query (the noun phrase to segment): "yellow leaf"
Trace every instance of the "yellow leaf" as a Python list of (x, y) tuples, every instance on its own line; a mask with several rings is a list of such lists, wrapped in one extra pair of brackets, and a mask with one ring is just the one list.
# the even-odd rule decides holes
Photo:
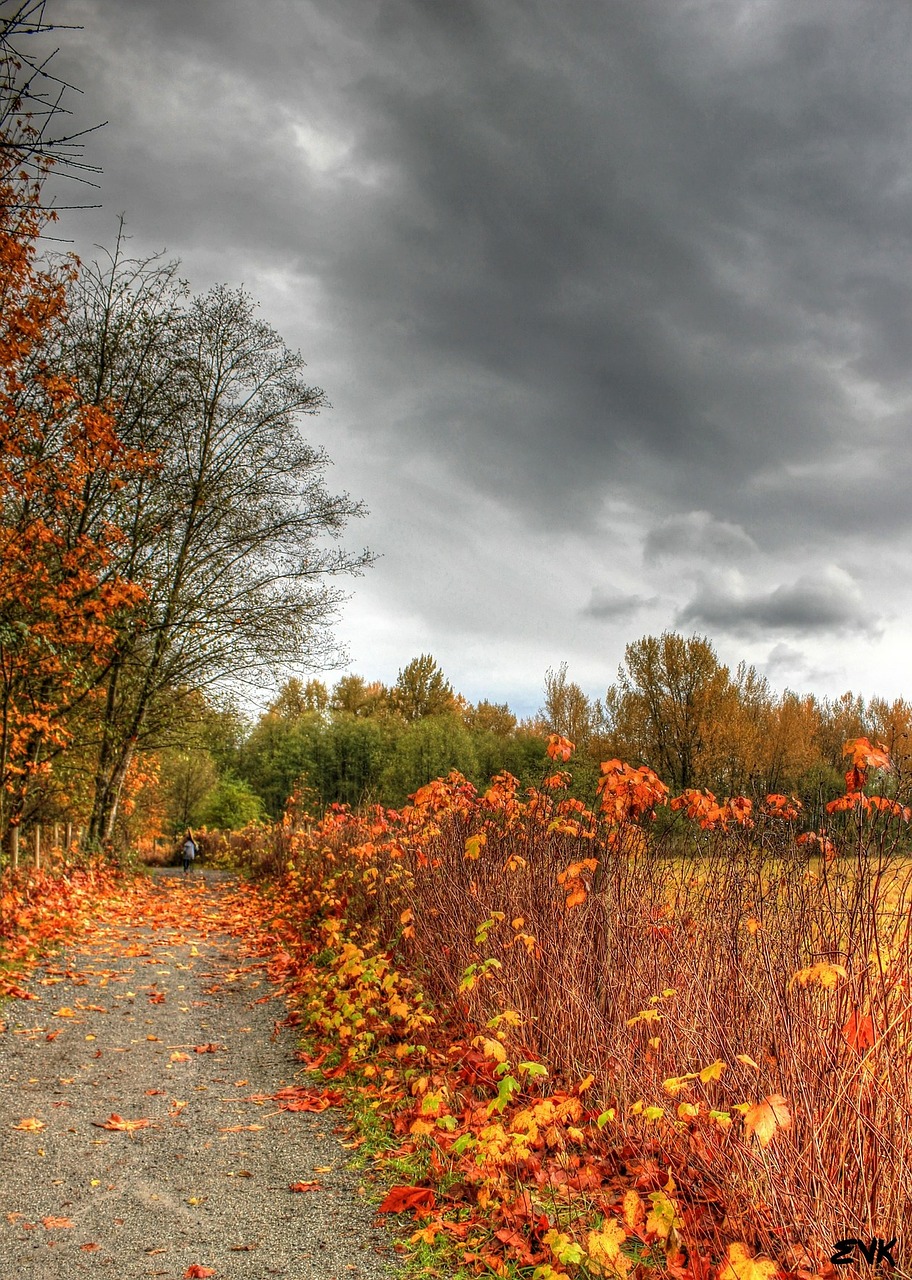
[(628, 1228), (632, 1231), (636, 1229), (637, 1225), (643, 1219), (644, 1209), (642, 1200), (638, 1192), (630, 1187), (624, 1194), (622, 1202), (623, 1218)]
[(719, 1080), (727, 1065), (723, 1060), (717, 1060), (699, 1072), (699, 1078), (701, 1082), (705, 1084), (714, 1081)]
[(805, 987), (815, 983), (823, 988), (834, 988), (838, 983), (840, 978), (847, 978), (847, 971), (842, 965), (821, 961), (808, 968), (802, 969), (795, 973), (789, 983), (789, 990), (796, 984)]
[(477, 860), (480, 856), (481, 850), (486, 842), (486, 833), (480, 833), (466, 839), (465, 844), (465, 858), (471, 860)]
[(778, 1130), (790, 1127), (792, 1120), (786, 1099), (777, 1093), (769, 1096), (761, 1102), (751, 1107), (745, 1112), (743, 1121), (745, 1132), (748, 1137), (755, 1135), (762, 1147), (767, 1147)]
[(477, 1036), (473, 1041), (473, 1045), (477, 1047), (481, 1047), (485, 1056), (500, 1063), (506, 1062), (507, 1056), (507, 1052), (503, 1045), (498, 1041), (482, 1036)]
[(735, 1060), (756, 1070), (760, 1070), (760, 1066), (753, 1058), (746, 1054), (737, 1054)]
[(773, 1280), (778, 1271), (777, 1263), (761, 1257), (751, 1257), (745, 1244), (737, 1242), (729, 1245), (727, 1258), (719, 1273), (719, 1280)]
[(621, 1252), (621, 1246), (627, 1238), (627, 1234), (622, 1225), (613, 1219), (603, 1224), (601, 1230), (590, 1232), (587, 1237), (586, 1246), (591, 1269), (600, 1276), (626, 1277), (633, 1264), (632, 1260)]

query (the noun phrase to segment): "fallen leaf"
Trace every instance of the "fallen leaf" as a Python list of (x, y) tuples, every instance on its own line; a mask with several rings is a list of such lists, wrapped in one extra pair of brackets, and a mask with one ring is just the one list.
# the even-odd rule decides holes
[(779, 1270), (776, 1263), (768, 1259), (751, 1257), (744, 1243), (737, 1242), (729, 1245), (727, 1259), (719, 1274), (719, 1280), (773, 1280)]
[(179, 1062), (185, 1062), (190, 1060), (189, 1054), (177, 1051), (170, 1054), (170, 1060), (172, 1063)]
[(12, 1127), (17, 1130), (32, 1132), (36, 1132), (45, 1128), (45, 1122), (35, 1117), (29, 1117), (21, 1120)]
[(194, 1052), (198, 1054), (215, 1053), (221, 1050), (223, 1046), (216, 1043), (211, 1043), (194, 1046)]
[(98, 1250), (101, 1246), (96, 1242), (87, 1242), (80, 1245), (81, 1251), (89, 1252)]
[(72, 1018), (76, 1016), (75, 1011), (69, 1007), (63, 1007), (51, 1015), (55, 1017), (66, 1018)]
[(289, 1184), (288, 1189), (292, 1192), (300, 1193), (313, 1191), (322, 1187), (319, 1181), (310, 1181), (306, 1182), (297, 1182)]
[(428, 1211), (435, 1206), (435, 1193), (431, 1188), (408, 1186), (394, 1186), (389, 1191), (379, 1206), (377, 1211), (384, 1213), (398, 1213), (414, 1210), (416, 1215), (423, 1211)]
[(42, 1224), (47, 1230), (64, 1229), (68, 1229), (73, 1228), (74, 1224), (70, 1218), (53, 1216), (48, 1216), (42, 1219)]
[(184, 1273), (183, 1280), (205, 1280), (205, 1278), (216, 1276), (217, 1274), (216, 1270), (199, 1264), (192, 1264)]
[(149, 1119), (143, 1118), (135, 1120), (128, 1120), (113, 1112), (106, 1122), (91, 1122), (96, 1127), (113, 1131), (133, 1132), (151, 1126), (153, 1122)]

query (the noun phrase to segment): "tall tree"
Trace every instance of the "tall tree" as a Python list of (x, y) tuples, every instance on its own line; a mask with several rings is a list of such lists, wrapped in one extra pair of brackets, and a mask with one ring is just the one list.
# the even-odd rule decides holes
[(362, 569), (372, 557), (334, 545), (350, 518), (363, 514), (361, 505), (324, 487), (326, 456), (303, 438), (298, 421), (328, 405), (323, 392), (305, 382), (303, 361), (256, 312), (252, 300), (241, 291), (220, 287), (192, 298), (171, 263), (125, 260), (122, 235), (106, 264), (87, 269), (72, 291), (69, 326), (59, 355), (85, 398), (97, 404), (114, 404), (119, 436), (156, 461), (155, 474), (124, 485), (113, 502), (104, 493), (86, 492), (90, 523), (118, 517), (127, 535), (118, 557), (124, 573), (143, 584), (145, 603), (121, 626), (105, 689), (90, 835), (102, 841), (110, 835), (124, 779), (135, 750), (150, 747), (179, 710), (184, 691), (211, 688), (227, 681), (265, 683), (295, 664), (313, 666), (332, 659), (333, 643), (329, 628), (340, 594), (330, 579)]
[(456, 711), (457, 706), (453, 689), (431, 654), (422, 654), (410, 662), (400, 671), (392, 693), (393, 707), (409, 722), (435, 715), (449, 714)]
[(685, 637), (668, 631), (658, 637), (648, 636), (625, 647), (625, 662), (619, 669), (617, 684), (608, 689), (605, 704), (611, 739), (622, 753), (638, 757), (651, 765), (671, 786), (680, 789), (705, 780), (713, 759), (717, 756), (728, 709), (732, 706), (733, 686), (728, 668), (720, 664), (710, 641), (704, 637)]

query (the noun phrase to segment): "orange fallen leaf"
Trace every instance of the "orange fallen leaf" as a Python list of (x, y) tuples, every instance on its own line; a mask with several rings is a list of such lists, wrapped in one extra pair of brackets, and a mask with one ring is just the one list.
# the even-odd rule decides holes
[(421, 1212), (427, 1212), (435, 1206), (435, 1192), (430, 1188), (407, 1186), (394, 1186), (389, 1191), (379, 1206), (377, 1211), (385, 1213), (399, 1213), (414, 1209), (416, 1216)]
[(73, 1228), (74, 1224), (70, 1218), (53, 1216), (48, 1216), (42, 1219), (42, 1224), (47, 1230), (64, 1229), (68, 1229)]
[(61, 1033), (60, 1029), (46, 1034), (46, 1041), (51, 1042), (55, 1040)]
[(216, 1270), (199, 1264), (192, 1264), (184, 1273), (183, 1280), (205, 1280), (205, 1278), (216, 1276), (217, 1274)]
[(213, 1053), (217, 1052), (222, 1049), (222, 1045), (215, 1043), (205, 1044), (194, 1046), (194, 1052), (198, 1054)]
[(65, 1006), (53, 1013), (51, 1016), (63, 1018), (72, 1018), (76, 1016), (75, 1011), (71, 1008)]
[(189, 1054), (177, 1051), (170, 1054), (170, 1062), (185, 1062), (190, 1060)]
[(87, 1242), (80, 1245), (80, 1250), (87, 1252), (98, 1250), (101, 1246), (96, 1242)]
[(92, 1122), (93, 1126), (113, 1131), (131, 1132), (151, 1126), (153, 1122), (149, 1119), (143, 1118), (135, 1120), (128, 1120), (113, 1112), (106, 1122)]
[(297, 1182), (289, 1184), (288, 1189), (292, 1192), (300, 1193), (313, 1191), (321, 1187), (320, 1181), (309, 1181), (307, 1182)]
[(31, 1132), (36, 1132), (45, 1128), (45, 1122), (35, 1117), (29, 1117), (21, 1120), (12, 1127), (17, 1130)]

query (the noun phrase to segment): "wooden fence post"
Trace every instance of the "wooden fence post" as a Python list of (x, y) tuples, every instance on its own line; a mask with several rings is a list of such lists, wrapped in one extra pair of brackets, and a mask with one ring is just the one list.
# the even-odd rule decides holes
[(66, 832), (66, 848), (68, 852), (72, 844), (73, 836), (73, 824), (67, 821), (65, 830)]

